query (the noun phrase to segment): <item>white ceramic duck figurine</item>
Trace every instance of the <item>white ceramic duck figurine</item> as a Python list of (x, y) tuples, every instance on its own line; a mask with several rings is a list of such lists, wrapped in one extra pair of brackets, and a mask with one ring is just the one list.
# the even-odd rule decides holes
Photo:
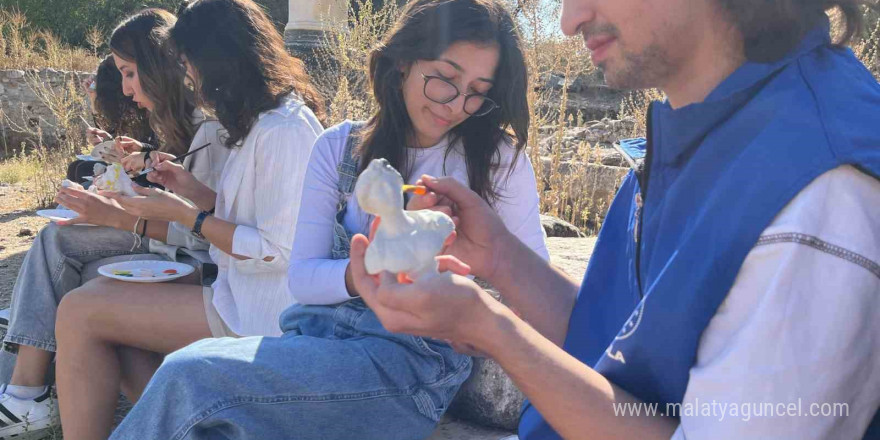
[(435, 257), (442, 249), (444, 242), (454, 230), (454, 223), (450, 217), (442, 213), (428, 210), (412, 211), (404, 211), (403, 180), (400, 174), (384, 159), (374, 159), (360, 175), (355, 186), (355, 192), (359, 205), (365, 212), (380, 217), (381, 221), (365, 254), (365, 265), (368, 273), (375, 274), (385, 271), (396, 274), (405, 273), (413, 280), (440, 274)]

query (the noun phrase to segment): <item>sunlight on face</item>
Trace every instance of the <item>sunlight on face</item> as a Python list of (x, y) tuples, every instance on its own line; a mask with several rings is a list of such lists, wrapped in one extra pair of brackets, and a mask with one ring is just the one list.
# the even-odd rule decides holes
[[(403, 94), (408, 114), (412, 123), (419, 147), (429, 147), (438, 143), (451, 129), (465, 121), (470, 115), (464, 111), (465, 94), (486, 94), (491, 89), (499, 59), (499, 48), (495, 45), (479, 45), (469, 42), (457, 42), (452, 45), (435, 60), (420, 60), (412, 65), (406, 70), (403, 86)], [(461, 94), (449, 103), (441, 104), (428, 99), (425, 94), (425, 78), (421, 75), (439, 77), (453, 84)]]
[(117, 68), (120, 72), (122, 76), (122, 89), (125, 96), (129, 96), (140, 107), (152, 111), (154, 108), (154, 104), (146, 95), (142, 90), (136, 63), (128, 61), (117, 55), (113, 54), (114, 61)]
[(627, 89), (661, 87), (663, 82), (680, 70), (687, 58), (693, 54), (698, 38), (694, 23), (706, 22), (707, 5), (691, 0), (622, 0), (608, 1), (586, 0), (563, 0), (561, 27), (566, 35), (581, 35), (590, 51), (594, 64), (603, 70), (607, 84), (617, 88)]

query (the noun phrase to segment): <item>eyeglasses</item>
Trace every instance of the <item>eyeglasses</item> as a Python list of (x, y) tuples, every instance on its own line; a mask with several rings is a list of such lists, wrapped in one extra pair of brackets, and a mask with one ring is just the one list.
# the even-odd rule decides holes
[(423, 92), (426, 98), (438, 104), (447, 104), (453, 101), (462, 95), (465, 96), (463, 107), (464, 112), (472, 116), (477, 117), (484, 116), (496, 109), (501, 107), (495, 101), (482, 94), (462, 94), (456, 85), (442, 77), (425, 75), (421, 70), (417, 60), (416, 63), (417, 67), (425, 82)]

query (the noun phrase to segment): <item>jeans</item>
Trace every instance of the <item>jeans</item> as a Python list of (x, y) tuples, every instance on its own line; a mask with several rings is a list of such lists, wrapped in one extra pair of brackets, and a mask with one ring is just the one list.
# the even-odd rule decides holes
[(115, 440), (154, 439), (334, 439), (385, 440), (426, 438), (430, 435), (458, 389), (470, 374), (472, 360), (443, 343), (409, 335), (388, 333), (375, 315), (359, 298), (348, 302), (331, 306), (293, 305), (280, 316), (282, 336), (208, 339), (200, 341), (169, 355), (147, 386), (141, 398), (110, 438)]
[(117, 261), (132, 260), (153, 260), (166, 258), (148, 252), (146, 239), (141, 246), (134, 246), (136, 242), (132, 233), (107, 227), (79, 226), (60, 226), (51, 222), (37, 235), (20, 268), (13, 290), (9, 327), (3, 343), (0, 377), (0, 382), (8, 382), (14, 363), (14, 353), (18, 345), (25, 345), (52, 352), (56, 351), (55, 323), (58, 306), (64, 295), (96, 276), (97, 267)]

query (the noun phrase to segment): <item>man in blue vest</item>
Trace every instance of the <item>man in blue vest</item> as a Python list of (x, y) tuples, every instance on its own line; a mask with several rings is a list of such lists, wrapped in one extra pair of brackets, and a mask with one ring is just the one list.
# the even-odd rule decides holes
[[(826, 10), (837, 8), (843, 21), (840, 43), (856, 31), (861, 7), (855, 0), (563, 0), (562, 29), (569, 35), (581, 34), (609, 85), (622, 88), (660, 88), (668, 99), (650, 107), (643, 167), (627, 176), (608, 212), (583, 282), (579, 285), (529, 252), (474, 193), (450, 179), (425, 176), (422, 181), (433, 193), (412, 200), (410, 208), (432, 207), (449, 211), (458, 218), (458, 238), (439, 262), (445, 270), (476, 275), (495, 285), (516, 314), (461, 275), (402, 285), (388, 273), (371, 279), (361, 265), (367, 239), (357, 235), (352, 244), (352, 267), (358, 290), (389, 330), (451, 340), (461, 348), (478, 350), (497, 360), (528, 398), (520, 423), (520, 439), (592, 438), (723, 439), (756, 438), (880, 438), (880, 166), (880, 85), (849, 50), (833, 43)], [(640, 156), (639, 143), (627, 149)]]

